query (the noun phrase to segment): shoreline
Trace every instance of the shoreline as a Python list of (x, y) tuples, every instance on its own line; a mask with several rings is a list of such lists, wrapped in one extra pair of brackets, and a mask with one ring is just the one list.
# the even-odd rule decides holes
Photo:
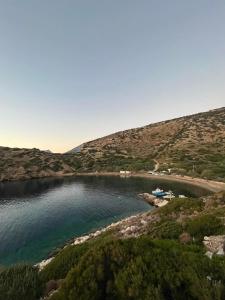
[(198, 178), (193, 178), (188, 176), (174, 175), (153, 175), (145, 173), (135, 173), (135, 172), (128, 175), (122, 175), (118, 172), (103, 172), (95, 173), (92, 172), (88, 173), (77, 173), (73, 176), (110, 176), (131, 177), (143, 178), (152, 179), (158, 179), (167, 181), (171, 181), (185, 183), (190, 185), (194, 185), (203, 188), (212, 192), (217, 192), (224, 191), (225, 189), (225, 183), (223, 182), (216, 181)]
[(83, 172), (81, 173), (74, 173), (60, 174), (56, 174), (49, 176), (38, 177), (24, 178), (16, 178), (8, 180), (0, 180), (0, 183), (19, 182), (21, 182), (31, 180), (62, 178), (70, 177), (83, 176), (108, 176), (129, 177), (146, 178), (148, 179), (163, 180), (167, 181), (185, 183), (191, 185), (197, 186), (212, 192), (216, 192), (225, 191), (225, 182), (219, 181), (209, 180), (196, 177), (196, 178), (184, 175), (185, 176), (172, 174), (170, 175), (154, 175), (142, 172), (132, 172), (131, 174), (127, 175), (122, 175), (118, 172), (89, 172), (85, 173)]
[[(192, 178), (187, 176), (173, 175), (162, 175), (164, 176), (156, 175), (152, 175), (144, 173), (133, 173), (126, 176), (121, 176), (121, 174), (117, 172), (104, 172), (100, 173), (77, 173), (72, 176), (118, 176), (126, 178), (129, 177), (134, 177), (141, 178), (166, 180), (167, 181), (182, 182), (190, 185), (191, 186), (197, 186), (203, 188), (212, 192), (217, 192), (225, 190), (225, 183), (196, 178)], [(114, 222), (104, 227), (100, 228), (93, 232), (93, 231), (87, 234), (82, 235), (71, 239), (63, 245), (60, 249), (62, 250), (69, 246), (81, 244), (91, 239), (95, 238), (105, 232), (118, 227), (124, 227), (124, 232), (128, 231), (135, 229), (135, 226), (128, 226), (129, 222), (134, 220), (141, 219), (148, 214), (151, 210), (147, 212), (138, 213), (129, 217), (124, 218), (116, 222)], [(40, 271), (44, 268), (56, 257), (57, 253), (56, 254), (47, 258), (36, 264), (34, 266), (38, 267)], [(143, 221), (143, 226), (145, 226), (145, 221)]]
[[(203, 179), (197, 178), (193, 178), (188, 176), (174, 175), (153, 175), (145, 173), (134, 172), (128, 175), (122, 175), (118, 172), (90, 172), (88, 173), (72, 173), (64, 175), (61, 174), (57, 176), (53, 176), (37, 178), (32, 178), (35, 179), (54, 178), (58, 178), (82, 176), (116, 176), (125, 178), (132, 177), (149, 179), (165, 181), (185, 183), (191, 186), (195, 186), (200, 187), (207, 190), (211, 192), (216, 192), (225, 191), (225, 183)], [(91, 239), (96, 237), (105, 232), (112, 229), (123, 225), (134, 219), (140, 218), (146, 214), (146, 212), (138, 213), (129, 217), (124, 218), (116, 222), (114, 222), (104, 227), (100, 228), (93, 232), (93, 231), (88, 233), (69, 240), (62, 245), (59, 249), (59, 251), (71, 245), (77, 245), (85, 242)], [(45, 259), (33, 265), (41, 270), (46, 266), (55, 258), (57, 254), (49, 253), (49, 256)]]
[[(110, 223), (109, 225), (100, 228), (94, 231), (90, 231), (89, 233), (73, 238), (67, 241), (64, 245), (57, 249), (60, 251), (68, 247), (69, 246), (74, 246), (78, 245), (95, 238), (104, 233), (111, 230), (121, 226), (127, 229), (123, 230), (126, 231), (129, 226), (126, 226), (131, 222), (140, 218), (148, 214), (151, 210), (151, 208), (149, 211), (138, 213), (137, 214), (126, 217), (118, 221)], [(58, 252), (57, 253), (50, 256), (50, 255), (45, 259), (33, 265), (36, 267), (41, 271), (42, 270), (57, 256)], [(145, 225), (145, 223), (142, 224)]]

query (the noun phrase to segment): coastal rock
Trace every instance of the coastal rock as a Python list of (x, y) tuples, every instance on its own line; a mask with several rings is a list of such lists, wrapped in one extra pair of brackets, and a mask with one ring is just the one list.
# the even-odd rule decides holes
[(225, 235), (218, 235), (216, 236), (205, 236), (203, 242), (203, 243), (207, 249), (209, 251), (215, 254), (220, 255), (224, 255), (225, 236)]
[(167, 200), (158, 198), (151, 194), (147, 193), (146, 193), (139, 194), (139, 197), (142, 197), (145, 201), (154, 206), (159, 207), (166, 206), (164, 205), (168, 204), (168, 201)]
[(73, 244), (71, 245), (77, 245), (83, 243), (89, 239), (91, 237), (88, 235), (84, 236), (83, 236), (75, 239)]
[(121, 233), (126, 235), (127, 234), (136, 233), (138, 229), (138, 226), (130, 226), (120, 231)]
[(44, 266), (46, 266), (52, 261), (54, 257), (51, 257), (51, 258), (44, 260), (37, 264), (35, 266), (39, 268), (40, 271), (46, 267)]
[(211, 259), (213, 255), (213, 253), (209, 251), (208, 250), (205, 254), (207, 257)]

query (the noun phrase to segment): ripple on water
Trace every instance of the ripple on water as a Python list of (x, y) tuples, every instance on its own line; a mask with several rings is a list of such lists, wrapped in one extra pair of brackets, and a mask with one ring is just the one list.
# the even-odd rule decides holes
[[(140, 178), (130, 178), (122, 179), (118, 177), (70, 177), (72, 178), (43, 179), (20, 182), (0, 183), (0, 264), (10, 264), (23, 261), (35, 263), (43, 259), (55, 248), (60, 246), (73, 237), (78, 236), (111, 223), (128, 216), (151, 209), (147, 203), (137, 197), (140, 192), (150, 192), (154, 189), (159, 186), (167, 190), (172, 189), (175, 193), (190, 196), (200, 195), (206, 193), (203, 189), (197, 188), (191, 189), (186, 184), (164, 182)], [(194, 189), (194, 194), (190, 191)]]

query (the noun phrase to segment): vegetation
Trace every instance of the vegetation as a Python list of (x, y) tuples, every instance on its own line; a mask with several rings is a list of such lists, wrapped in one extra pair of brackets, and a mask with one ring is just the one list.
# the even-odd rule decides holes
[(108, 172), (124, 170), (137, 171), (148, 171), (154, 169), (154, 159), (159, 162), (160, 170), (164, 170), (171, 169), (172, 173), (222, 181), (225, 181), (225, 108), (162, 122), (148, 125), (143, 127), (124, 131), (113, 134), (84, 144), (69, 153), (61, 154), (51, 153), (48, 151), (41, 151), (38, 149), (20, 149), (16, 148), (0, 147), (0, 181), (5, 180), (25, 179), (70, 174), (78, 172)]
[(42, 286), (38, 274), (38, 270), (32, 266), (26, 265), (17, 265), (12, 267), (0, 270), (0, 300), (15, 300), (19, 299), (28, 300), (35, 300), (39, 298), (41, 294), (42, 290)]
[(224, 259), (217, 261), (213, 259), (212, 261), (203, 255), (201, 248), (196, 246), (180, 245), (178, 242), (166, 240), (153, 240), (147, 236), (136, 239), (120, 240), (107, 241), (105, 244), (97, 245), (86, 252), (81, 258), (78, 263), (67, 275), (59, 291), (51, 297), (52, 300), (73, 299), (182, 299), (223, 299), (225, 278)]
[[(203, 178), (208, 179), (224, 180), (225, 176), (225, 154), (208, 154), (200, 151), (197, 155), (188, 156), (187, 154), (179, 156), (177, 154), (170, 157), (174, 162), (167, 165), (168, 168), (172, 168), (174, 172), (181, 174), (185, 174), (194, 177), (199, 177)], [(212, 146), (208, 149), (209, 153)], [(165, 169), (165, 164), (164, 167)]]
[(191, 219), (187, 222), (186, 226), (187, 232), (188, 232), (195, 238), (199, 240), (202, 240), (204, 236), (215, 235), (224, 234), (225, 232), (225, 227), (222, 220), (221, 219), (210, 214), (206, 214), (195, 218)]
[(216, 110), (153, 124), (139, 128), (124, 131), (113, 134), (84, 144), (80, 147), (78, 155), (82, 162), (81, 171), (92, 170), (116, 171), (122, 168), (136, 171), (153, 169), (153, 159), (156, 159), (160, 164), (160, 171), (170, 168), (173, 173), (223, 181), (225, 180), (225, 108), (221, 108)]
[(204, 206), (204, 204), (202, 200), (201, 199), (181, 198), (176, 198), (171, 201), (165, 206), (160, 209), (158, 213), (160, 214), (160, 215), (164, 220), (169, 218), (170, 219), (173, 217), (178, 215), (183, 212), (184, 213), (187, 215), (191, 215), (194, 211), (198, 211), (199, 212), (203, 210)]
[(152, 299), (156, 300), (179, 299), (207, 300), (216, 299), (225, 299), (225, 256), (213, 255), (211, 259), (205, 255), (206, 250), (202, 242), (205, 235), (207, 236), (225, 234), (224, 218), (225, 208), (225, 193), (217, 193), (202, 199), (174, 199), (166, 206), (146, 214), (147, 225), (144, 230), (136, 231), (138, 237), (121, 239), (120, 228), (103, 234), (96, 238), (76, 246), (69, 246), (61, 250), (56, 256), (40, 273), (37, 269), (27, 265), (20, 265), (0, 269), (0, 300), (37, 299), (44, 296), (51, 300), (70, 300), (75, 299), (84, 300), (88, 299), (99, 300), (120, 300)]
[(63, 278), (65, 278), (70, 269), (76, 265), (81, 257), (89, 248), (89, 244), (85, 243), (86, 244), (82, 244), (75, 247), (73, 246), (69, 246), (60, 252), (50, 264), (45, 267), (44, 271), (40, 272), (40, 277), (42, 281), (47, 282), (53, 279), (56, 280)]
[(161, 221), (157, 223), (153, 226), (149, 228), (149, 235), (152, 237), (150, 238), (165, 239), (178, 239), (182, 232), (183, 232), (183, 228), (181, 224), (175, 221), (171, 221)]
[(101, 157), (97, 159), (96, 159), (91, 156), (86, 157), (84, 161), (81, 154), (80, 159), (84, 162), (78, 171), (95, 172), (95, 171), (102, 172), (100, 171), (115, 172), (119, 172), (120, 170), (141, 171), (145, 171), (152, 170), (154, 167), (154, 162), (151, 158), (147, 157), (145, 158), (139, 157), (129, 156), (119, 153), (106, 153)]

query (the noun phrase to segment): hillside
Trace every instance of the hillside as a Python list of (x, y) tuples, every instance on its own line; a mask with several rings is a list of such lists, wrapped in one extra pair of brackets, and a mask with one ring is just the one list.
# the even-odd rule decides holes
[(176, 173), (221, 180), (225, 179), (225, 108), (221, 108), (215, 110), (148, 125), (143, 127), (122, 131), (84, 144), (76, 149), (76, 154), (79, 149), (79, 155), (83, 163), (83, 169), (97, 171), (105, 170), (110, 171), (117, 171), (123, 168), (134, 170), (148, 170), (153, 168), (154, 163), (153, 159), (158, 161), (161, 170), (166, 170), (170, 168)]
[(123, 169), (134, 171), (146, 171), (153, 170), (156, 163), (161, 171), (171, 169), (172, 173), (225, 181), (225, 108), (220, 108), (215, 110), (148, 125), (143, 127), (123, 131), (83, 144), (64, 154), (57, 154), (37, 149), (22, 149), (16, 148), (0, 147), (0, 181), (5, 180), (25, 179), (75, 174), (77, 172), (92, 172), (119, 171)]
[(70, 155), (54, 154), (48, 151), (41, 151), (35, 148), (31, 149), (10, 148), (6, 147), (0, 147), (0, 181), (7, 180), (12, 180), (25, 179), (46, 177), (53, 176), (57, 176), (68, 175), (75, 172), (76, 169), (80, 166), (78, 159), (74, 155)]

